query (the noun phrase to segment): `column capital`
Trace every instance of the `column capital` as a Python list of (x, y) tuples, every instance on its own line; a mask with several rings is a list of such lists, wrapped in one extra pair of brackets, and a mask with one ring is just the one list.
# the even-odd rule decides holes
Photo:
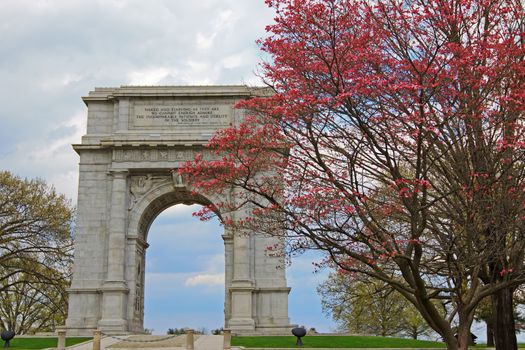
[(129, 235), (126, 237), (128, 241), (132, 242), (144, 250), (148, 248), (149, 246), (149, 244), (141, 237), (135, 235), (131, 236)]
[(123, 179), (127, 177), (129, 175), (129, 171), (126, 169), (112, 169), (107, 172), (108, 175), (113, 177), (114, 178), (119, 178)]
[(225, 234), (221, 236), (223, 240), (225, 243), (226, 244), (233, 244), (233, 235), (232, 235)]

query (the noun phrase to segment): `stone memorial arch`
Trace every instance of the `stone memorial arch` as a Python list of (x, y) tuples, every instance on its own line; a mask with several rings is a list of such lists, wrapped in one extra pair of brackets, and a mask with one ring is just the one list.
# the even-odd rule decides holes
[[(81, 143), (73, 146), (80, 157), (80, 166), (73, 280), (69, 292), (69, 308), (66, 326), (70, 335), (90, 334), (96, 327), (107, 333), (137, 333), (143, 331), (144, 306), (144, 277), (148, 230), (156, 216), (168, 207), (178, 204), (208, 204), (225, 199), (208, 197), (191, 192), (191, 181), (172, 174), (171, 170), (200, 153), (205, 157), (214, 157), (202, 147), (214, 132), (242, 120), (244, 113), (232, 107), (236, 101), (264, 93), (265, 89), (255, 89), (242, 86), (175, 86), (171, 87), (139, 87), (97, 88), (83, 99), (88, 108), (87, 132)], [(253, 232), (240, 234), (225, 226), (223, 234), (225, 263), (225, 279), (224, 326), (238, 333), (262, 334), (287, 332), (290, 328), (288, 314), (288, 289), (281, 258), (268, 255), (265, 248), (276, 243), (276, 239)], [(173, 239), (176, 247), (177, 237), (174, 233)]]

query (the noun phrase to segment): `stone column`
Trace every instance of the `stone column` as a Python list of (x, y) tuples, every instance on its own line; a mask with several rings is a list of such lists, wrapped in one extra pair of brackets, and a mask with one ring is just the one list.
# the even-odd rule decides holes
[(127, 295), (129, 291), (125, 281), (125, 261), (127, 210), (127, 181), (128, 171), (113, 171), (109, 173), (113, 178), (112, 182), (111, 203), (109, 223), (109, 232), (107, 250), (107, 277), (102, 289), (103, 295), (102, 318), (99, 322), (99, 328), (103, 331), (108, 332), (121, 333), (128, 330), (128, 323), (126, 319), (127, 299)]
[(230, 289), (231, 297), (231, 318), (228, 324), (229, 328), (238, 333), (246, 332), (249, 333), (255, 331), (255, 322), (253, 316), (253, 301), (254, 281), (251, 273), (252, 269), (252, 259), (251, 238), (249, 233), (241, 232), (235, 232), (233, 239), (233, 277)]
[(229, 327), (229, 322), (231, 318), (231, 296), (230, 292), (233, 276), (233, 237), (231, 233), (225, 227), (225, 233), (222, 237), (224, 241), (225, 263), (225, 290), (224, 313), (224, 327)]
[(130, 322), (129, 327), (129, 331), (133, 333), (141, 333), (144, 328), (143, 320), (144, 314), (144, 297), (145, 275), (144, 269), (145, 265), (145, 252), (148, 246), (149, 246), (143, 239), (136, 236), (130, 236), (131, 232), (127, 232), (126, 272), (125, 270), (127, 286), (129, 287), (127, 314)]
[(112, 185), (111, 202), (109, 225), (108, 259), (107, 282), (124, 282), (124, 277), (126, 236), (127, 196), (127, 171), (114, 171), (110, 173), (113, 177)]
[(251, 251), (250, 246), (250, 237), (249, 233), (242, 232), (234, 235), (233, 245), (234, 253), (234, 269), (233, 282), (237, 285), (248, 286), (252, 286), (253, 282), (250, 271), (251, 269), (251, 259), (250, 255)]

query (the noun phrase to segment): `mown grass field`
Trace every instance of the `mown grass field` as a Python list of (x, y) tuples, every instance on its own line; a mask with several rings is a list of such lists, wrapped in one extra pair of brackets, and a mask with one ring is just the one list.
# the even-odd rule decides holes
[[(303, 348), (403, 348), (446, 348), (445, 344), (441, 342), (386, 337), (372, 336), (307, 336), (303, 338)], [(296, 338), (292, 336), (249, 336), (245, 337), (232, 337), (232, 345), (250, 348), (296, 348)], [(486, 345), (478, 345), (472, 349), (479, 348), (484, 348)], [(525, 348), (525, 344), (520, 344), (519, 348)]]
[[(321, 348), (325, 347), (340, 348), (432, 348), (442, 348), (446, 347), (444, 343), (438, 342), (408, 339), (370, 336), (307, 336), (303, 338), (303, 348)], [(271, 348), (288, 347), (292, 348), (296, 347), (296, 338), (292, 336), (249, 336), (245, 337), (234, 337), (232, 340), (232, 345), (250, 347), (264, 347)]]
[[(39, 349), (52, 348), (57, 346), (57, 337), (28, 338), (18, 338), (16, 337), (10, 341), (10, 349), (14, 349), (18, 350), (25, 349)], [(70, 338), (66, 338), (66, 346), (70, 346), (93, 339), (90, 337), (72, 337)], [(3, 347), (4, 342), (0, 340), (0, 347)]]

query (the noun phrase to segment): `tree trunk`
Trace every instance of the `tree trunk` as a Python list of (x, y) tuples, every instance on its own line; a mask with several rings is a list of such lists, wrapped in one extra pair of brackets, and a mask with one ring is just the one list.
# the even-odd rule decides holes
[(517, 341), (515, 331), (514, 313), (513, 304), (513, 291), (510, 287), (506, 289), (502, 289), (492, 295), (493, 319), (493, 325), (495, 345), (497, 350), (517, 350)]
[(470, 324), (466, 325), (462, 325), (458, 326), (457, 333), (457, 340), (459, 344), (458, 349), (463, 350), (468, 350), (468, 347), (471, 339)]
[(412, 338), (416, 340), (417, 340), (418, 336), (418, 331), (417, 327), (413, 327), (412, 332)]
[(458, 345), (458, 339), (455, 337), (454, 336), (452, 332), (446, 332), (443, 334), (441, 334), (443, 338), (443, 340), (446, 344), (447, 346), (447, 350), (458, 350), (460, 349)]
[(486, 330), (487, 346), (494, 346), (494, 335), (493, 324), (494, 322), (492, 318), (489, 318), (485, 320), (486, 324)]

